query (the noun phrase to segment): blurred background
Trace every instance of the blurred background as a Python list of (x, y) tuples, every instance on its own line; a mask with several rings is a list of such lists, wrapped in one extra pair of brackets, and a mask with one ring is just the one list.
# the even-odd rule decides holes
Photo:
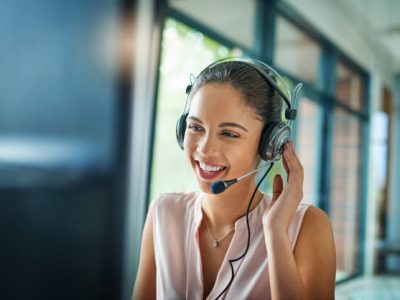
[[(321, 208), (330, 216), (334, 231), (337, 253), (336, 299), (400, 299), (400, 159), (396, 154), (400, 149), (400, 1), (392, 0), (121, 0), (84, 0), (36, 1), (21, 0), (0, 2), (0, 299), (130, 299), (138, 265), (141, 236), (146, 213), (151, 199), (161, 192), (197, 189), (175, 137), (175, 124), (184, 107), (186, 86), (192, 74), (196, 75), (209, 63), (226, 56), (249, 56), (262, 60), (281, 72), (289, 88), (302, 81), (304, 86), (298, 105), (298, 118), (294, 124), (293, 140), (305, 169), (304, 200)], [(270, 192), (273, 175), (282, 172), (282, 165), (278, 164), (263, 186), (263, 191)]]

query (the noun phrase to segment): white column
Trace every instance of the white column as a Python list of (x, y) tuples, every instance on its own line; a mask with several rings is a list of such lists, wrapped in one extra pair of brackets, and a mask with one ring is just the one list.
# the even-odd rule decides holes
[(155, 18), (155, 0), (139, 0), (137, 7), (136, 21), (133, 25), (136, 36), (133, 37), (133, 52), (135, 64), (133, 71), (133, 83), (134, 89), (132, 97), (134, 98), (131, 115), (132, 115), (129, 165), (128, 176), (129, 180), (128, 189), (124, 244), (124, 262), (121, 287), (122, 291), (122, 299), (130, 299), (133, 290), (133, 286), (139, 262), (139, 257), (142, 233), (145, 217), (145, 211), (147, 204), (147, 187), (149, 174), (150, 170), (148, 169), (150, 157), (150, 152), (152, 133), (152, 117), (154, 105), (154, 99), (156, 75), (158, 70), (157, 62), (158, 52), (160, 48), (159, 42), (161, 29), (158, 25)]
[(377, 210), (378, 188), (376, 174), (374, 170), (376, 166), (374, 158), (375, 152), (375, 146), (374, 142), (375, 138), (374, 125), (374, 113), (380, 110), (379, 109), (381, 98), (381, 79), (376, 69), (371, 70), (372, 73), (369, 92), (370, 100), (371, 123), (370, 124), (369, 139), (370, 143), (366, 146), (369, 147), (368, 173), (367, 190), (367, 199), (366, 203), (367, 207), (366, 212), (366, 220), (365, 224), (366, 228), (365, 245), (364, 249), (365, 253), (364, 260), (365, 271), (364, 275), (373, 275), (376, 257), (377, 227)]

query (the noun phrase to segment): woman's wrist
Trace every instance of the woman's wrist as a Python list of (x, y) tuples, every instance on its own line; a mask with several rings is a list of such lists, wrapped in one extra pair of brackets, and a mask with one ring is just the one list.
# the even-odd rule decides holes
[(273, 239), (277, 238), (286, 237), (288, 236), (288, 231), (286, 227), (280, 224), (274, 224), (276, 225), (268, 224), (264, 224), (263, 222), (263, 227), (264, 235), (269, 239)]

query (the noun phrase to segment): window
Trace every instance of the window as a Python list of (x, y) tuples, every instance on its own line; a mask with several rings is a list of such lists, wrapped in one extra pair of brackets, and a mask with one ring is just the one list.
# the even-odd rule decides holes
[(376, 266), (376, 271), (381, 273), (389, 271), (391, 272), (396, 271), (396, 260), (398, 257), (390, 250), (396, 247), (394, 241), (398, 237), (397, 230), (392, 230), (397, 227), (394, 221), (392, 224), (388, 219), (397, 217), (391, 208), (393, 201), (397, 201), (397, 199), (390, 199), (388, 193), (390, 189), (390, 175), (394, 166), (390, 160), (391, 155), (390, 150), (390, 145), (393, 141), (391, 139), (392, 135), (391, 131), (394, 112), (392, 91), (387, 87), (383, 87), (381, 95), (381, 101), (380, 110), (372, 115), (371, 119), (371, 131), (372, 135), (371, 144), (372, 144), (371, 159), (373, 163), (373, 167), (376, 172), (374, 173), (376, 193), (377, 217), (378, 221), (377, 232), (377, 241), (376, 245), (378, 249)]
[(320, 46), (316, 43), (308, 36), (298, 29), (283, 17), (279, 16), (277, 17), (275, 46), (274, 55), (275, 53), (274, 63), (279, 67), (296, 77), (300, 80), (308, 82), (315, 85), (317, 82), (320, 54)]
[[(298, 117), (295, 122), (296, 144), (297, 151), (304, 168), (305, 175), (303, 188), (304, 194), (303, 201), (319, 206), (329, 208), (328, 212), (333, 226), (337, 251), (338, 280), (355, 274), (359, 271), (360, 239), (359, 214), (361, 206), (360, 195), (362, 165), (361, 146), (362, 148), (361, 131), (363, 124), (360, 116), (338, 108), (335, 102), (324, 96), (332, 93), (335, 99), (353, 110), (362, 111), (366, 105), (362, 105), (367, 83), (360, 74), (351, 64), (344, 59), (336, 61), (336, 70), (328, 67), (333, 59), (331, 52), (322, 52), (334, 46), (321, 39), (321, 45), (301, 30), (290, 20), (278, 15), (276, 21), (276, 29), (274, 53), (274, 62), (283, 72), (311, 85), (303, 90), (304, 98), (300, 99), (298, 110)], [(323, 78), (333, 78), (336, 74), (336, 87), (333, 94), (329, 85), (321, 85)], [(323, 153), (323, 142), (333, 146), (327, 153)], [(324, 110), (333, 116), (333, 123), (331, 118), (322, 118)], [(320, 170), (328, 170), (323, 175)]]
[(361, 110), (363, 109), (361, 105), (364, 94), (363, 92), (365, 89), (365, 85), (361, 78), (358, 74), (354, 72), (344, 64), (342, 62), (338, 62), (336, 66), (337, 79), (336, 82), (336, 98), (343, 102), (347, 104), (352, 108), (356, 110)]
[(306, 98), (301, 98), (298, 110), (297, 130), (296, 147), (299, 158), (302, 163), (304, 170), (303, 199), (304, 202), (311, 203), (318, 206), (320, 199), (319, 200), (320, 158), (321, 154), (320, 147), (322, 121), (321, 118), (321, 107), (315, 103)]
[(170, 0), (170, 6), (207, 27), (213, 30), (220, 35), (250, 49), (254, 43), (254, 31), (256, 19), (256, 5), (257, 1), (253, 0), (220, 0), (216, 1), (212, 0), (204, 0), (200, 1), (196, 0)]
[(241, 55), (237, 50), (231, 50), (213, 40), (173, 19), (169, 18), (165, 22), (163, 33), (161, 63), (160, 68), (156, 117), (154, 149), (151, 179), (150, 199), (162, 192), (174, 190), (196, 190), (197, 186), (191, 171), (185, 160), (184, 153), (180, 149), (176, 141), (175, 128), (178, 117), (183, 111), (186, 99), (185, 89), (189, 82), (191, 73), (196, 76), (205, 66), (218, 59), (232, 55)]
[(361, 144), (360, 121), (356, 118), (340, 109), (335, 109), (334, 114), (333, 153), (332, 162), (331, 207), (331, 219), (335, 236), (337, 256), (337, 277), (340, 278), (356, 273), (359, 267), (357, 264), (359, 253), (359, 213), (360, 165), (361, 157), (360, 148)]

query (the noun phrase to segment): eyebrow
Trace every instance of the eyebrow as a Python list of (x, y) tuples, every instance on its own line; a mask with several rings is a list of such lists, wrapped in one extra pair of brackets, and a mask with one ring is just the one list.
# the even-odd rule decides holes
[[(248, 130), (243, 126), (237, 123), (233, 122), (224, 122), (220, 124), (219, 125), (220, 128), (227, 127), (235, 127), (244, 130), (246, 132), (248, 132)], [(203, 122), (198, 118), (193, 116), (189, 116), (188, 119), (191, 119), (200, 123), (203, 124)]]
[(220, 128), (225, 127), (234, 127), (239, 128), (247, 132), (249, 131), (243, 126), (237, 123), (231, 122), (224, 122), (219, 125)]

